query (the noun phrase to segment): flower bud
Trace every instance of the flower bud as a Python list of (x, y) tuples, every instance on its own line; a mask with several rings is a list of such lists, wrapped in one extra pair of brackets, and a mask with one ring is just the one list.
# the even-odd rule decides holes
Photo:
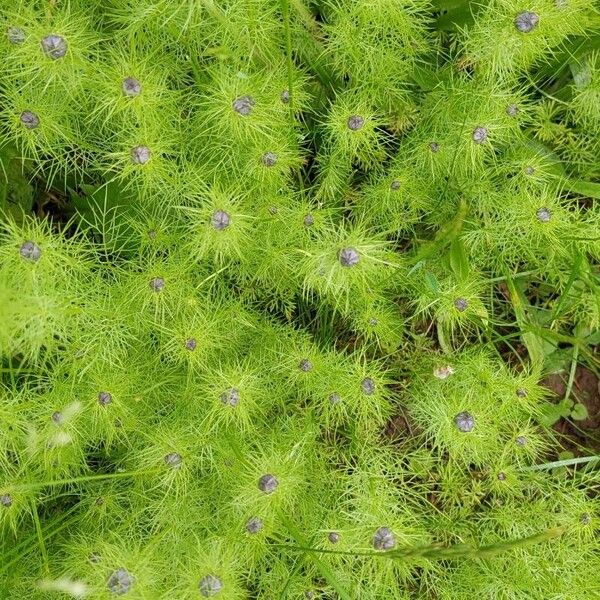
[(220, 210), (216, 210), (213, 214), (211, 218), (211, 224), (214, 229), (220, 232), (230, 226), (230, 216), (227, 212)]
[(20, 250), (20, 256), (23, 258), (32, 262), (37, 262), (40, 258), (42, 253), (41, 249), (35, 242), (31, 241), (27, 241), (21, 245)]
[(520, 32), (525, 33), (529, 33), (537, 26), (539, 21), (539, 17), (536, 13), (529, 11), (524, 11), (516, 16), (514, 23), (516, 28)]
[(253, 98), (249, 95), (245, 95), (234, 100), (233, 105), (233, 110), (242, 116), (246, 116), (250, 115), (253, 109), (255, 102)]
[(364, 126), (364, 118), (360, 116), (356, 115), (352, 115), (354, 116), (349, 117), (347, 124), (348, 128), (353, 131), (356, 131), (360, 129)]
[(223, 583), (221, 579), (214, 575), (210, 574), (201, 579), (199, 586), (200, 595), (204, 597), (210, 597), (215, 596), (221, 592), (223, 588)]
[(142, 87), (140, 82), (136, 78), (130, 77), (126, 77), (122, 83), (122, 90), (124, 95), (128, 97), (133, 97), (138, 96), (141, 92)]
[(258, 485), (259, 490), (266, 494), (271, 494), (277, 490), (279, 484), (277, 479), (274, 475), (268, 474), (262, 475), (259, 480)]
[(142, 145), (131, 148), (130, 154), (132, 163), (141, 165), (146, 164), (150, 160), (151, 156), (151, 151), (149, 147)]
[(105, 391), (101, 391), (98, 395), (98, 402), (101, 406), (105, 407), (106, 406), (112, 402), (112, 397), (111, 393)]
[(126, 569), (122, 568), (119, 568), (112, 573), (107, 582), (107, 587), (110, 592), (116, 595), (123, 595), (129, 592), (133, 584), (133, 579)]
[(472, 431), (475, 425), (475, 420), (473, 416), (468, 412), (464, 411), (456, 415), (454, 419), (455, 424), (458, 430), (464, 433), (467, 433)]
[(395, 547), (396, 541), (395, 537), (392, 531), (387, 527), (380, 527), (375, 533), (373, 537), (373, 547), (377, 550), (389, 550)]
[(31, 111), (27, 110), (28, 111), (23, 111), (20, 115), (20, 121), (26, 129), (35, 129), (39, 126), (40, 122), (39, 118), (37, 114)]
[(54, 34), (50, 34), (42, 38), (41, 43), (42, 50), (47, 56), (53, 60), (56, 60), (64, 57), (68, 48), (65, 38), (60, 35)]
[(355, 248), (351, 247), (347, 247), (340, 250), (339, 255), (339, 261), (342, 266), (347, 267), (351, 267), (357, 265), (360, 259), (360, 256), (358, 252)]

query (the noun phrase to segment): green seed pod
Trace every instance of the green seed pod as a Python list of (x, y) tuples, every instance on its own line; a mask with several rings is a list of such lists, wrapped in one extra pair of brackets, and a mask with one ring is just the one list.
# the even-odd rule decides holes
[(220, 399), (223, 404), (228, 405), (234, 407), (238, 405), (240, 398), (240, 393), (238, 389), (234, 388), (229, 388), (231, 389), (226, 390), (220, 395)]
[(156, 293), (158, 293), (162, 292), (165, 286), (165, 282), (164, 278), (160, 277), (155, 277), (150, 280), (149, 285), (152, 290)]
[(227, 212), (220, 210), (216, 210), (213, 214), (211, 218), (211, 224), (214, 229), (220, 232), (230, 226), (230, 216)]
[(104, 391), (103, 391), (98, 394), (98, 403), (102, 406), (106, 406), (112, 402), (112, 394), (108, 392)]
[(23, 258), (32, 262), (37, 262), (41, 257), (42, 251), (40, 247), (36, 243), (32, 241), (27, 241), (21, 245), (20, 250), (20, 256)]
[(364, 118), (358, 115), (354, 115), (348, 118), (347, 124), (348, 128), (352, 131), (356, 131), (361, 129), (364, 125)]
[(262, 155), (262, 164), (267, 167), (274, 167), (278, 160), (278, 156), (274, 152), (268, 151)]
[(42, 38), (41, 43), (42, 50), (47, 56), (53, 60), (57, 60), (64, 57), (66, 54), (68, 49), (68, 45), (64, 37), (56, 34), (50, 34)]
[(133, 584), (133, 577), (129, 574), (127, 570), (123, 568), (119, 568), (112, 573), (107, 582), (107, 587), (110, 592), (116, 595), (123, 595), (129, 592)]
[(20, 121), (26, 129), (31, 129), (29, 130), (35, 129), (39, 126), (40, 120), (37, 114), (31, 111), (27, 110), (28, 111), (23, 111), (20, 115)]
[(25, 42), (26, 35), (24, 30), (22, 28), (15, 26), (9, 26), (6, 33), (8, 39), (10, 43), (15, 44), (21, 44)]
[(394, 535), (392, 531), (387, 527), (379, 527), (376, 531), (373, 537), (373, 547), (377, 550), (390, 550), (396, 546), (396, 540)]
[(215, 596), (221, 592), (223, 588), (223, 583), (221, 579), (214, 575), (209, 574), (200, 581), (199, 588), (201, 596), (206, 597), (211, 597)]
[(537, 210), (536, 215), (538, 220), (543, 223), (548, 223), (551, 219), (551, 212), (548, 208), (544, 207), (542, 207)]
[(270, 494), (276, 491), (278, 487), (279, 483), (277, 479), (274, 475), (266, 474), (261, 476), (258, 482), (258, 487), (260, 491), (266, 494)]
[(122, 90), (124, 95), (128, 97), (134, 97), (138, 96), (141, 92), (142, 88), (141, 83), (136, 78), (130, 77), (126, 77), (122, 83)]
[(173, 469), (177, 469), (181, 468), (183, 460), (180, 454), (173, 452), (165, 455), (164, 460), (165, 464)]
[(464, 298), (457, 298), (454, 302), (454, 306), (458, 312), (463, 312), (467, 309), (468, 305), (468, 301)]
[(4, 494), (0, 495), (0, 506), (7, 508), (11, 507), (13, 503), (12, 496), (9, 494)]
[(246, 116), (250, 115), (255, 105), (254, 99), (250, 95), (245, 95), (234, 100), (232, 104), (233, 110), (242, 116)]
[(340, 264), (345, 267), (352, 267), (356, 265), (360, 261), (360, 256), (358, 252), (355, 248), (351, 247), (347, 247), (340, 250), (339, 255), (338, 254)]
[(147, 146), (141, 145), (132, 148), (130, 152), (131, 159), (133, 163), (141, 165), (146, 164), (150, 160), (151, 156), (151, 150)]
[(539, 20), (539, 16), (535, 13), (530, 11), (525, 11), (516, 15), (514, 23), (516, 28), (519, 32), (528, 33), (532, 31), (538, 24)]
[(457, 429), (462, 432), (465, 433), (471, 432), (474, 428), (475, 424), (475, 420), (473, 416), (468, 412), (464, 411), (456, 415), (454, 419), (455, 424)]
[(263, 530), (264, 526), (263, 522), (259, 517), (250, 518), (246, 524), (246, 531), (251, 534), (256, 534)]
[(482, 144), (486, 142), (488, 137), (488, 131), (485, 127), (479, 126), (473, 130), (472, 137), (473, 141), (477, 144)]

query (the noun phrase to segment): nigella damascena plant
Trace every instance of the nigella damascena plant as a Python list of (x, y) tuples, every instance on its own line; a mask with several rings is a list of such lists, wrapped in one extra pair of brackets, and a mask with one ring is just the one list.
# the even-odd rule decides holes
[(234, 100), (232, 104), (233, 110), (237, 113), (242, 116), (246, 116), (250, 115), (255, 105), (255, 101), (250, 95), (246, 95), (238, 98)]
[(232, 387), (228, 389), (221, 393), (220, 398), (221, 402), (225, 405), (233, 407), (237, 406), (239, 402), (240, 398), (240, 393), (238, 389)]
[(514, 23), (517, 30), (522, 33), (528, 33), (532, 31), (537, 27), (539, 20), (539, 16), (534, 12), (528, 11), (524, 11), (516, 15)]
[(271, 151), (265, 152), (262, 156), (261, 160), (263, 165), (267, 167), (272, 167), (276, 165), (278, 160), (278, 155)]
[(105, 407), (111, 403), (112, 403), (112, 394), (106, 391), (101, 391), (98, 395), (97, 399), (99, 404), (104, 407)]
[(23, 243), (20, 248), (19, 253), (22, 258), (28, 261), (33, 262), (37, 262), (41, 258), (42, 252), (41, 248), (33, 241), (30, 240)]
[(62, 58), (67, 54), (68, 46), (66, 39), (62, 36), (57, 34), (49, 34), (42, 38), (41, 45), (44, 54), (54, 61)]
[(6, 33), (8, 41), (12, 44), (24, 44), (26, 37), (25, 31), (21, 28), (17, 26), (9, 26)]
[(35, 129), (39, 127), (40, 121), (39, 116), (35, 113), (29, 110), (26, 110), (21, 113), (19, 118), (21, 123), (25, 128), (30, 130)]
[(396, 540), (394, 535), (390, 528), (386, 527), (379, 527), (376, 531), (373, 537), (373, 547), (377, 550), (388, 550), (393, 549), (396, 545)]
[(142, 88), (141, 83), (136, 78), (132, 77), (126, 77), (122, 83), (122, 90), (123, 94), (127, 97), (134, 97), (138, 96), (141, 92)]
[(266, 494), (271, 494), (277, 490), (279, 483), (277, 479), (274, 475), (270, 474), (265, 474), (259, 478), (258, 487), (260, 491)]
[(351, 247), (348, 247), (341, 249), (338, 256), (340, 264), (344, 267), (352, 267), (358, 264), (360, 260), (360, 256), (358, 252), (355, 248)]
[(477, 144), (482, 144), (486, 142), (488, 138), (488, 132), (487, 128), (481, 126), (477, 126), (473, 131), (472, 136), (473, 141)]
[(247, 522), (245, 528), (248, 533), (254, 535), (258, 533), (263, 530), (264, 526), (263, 521), (258, 517), (251, 517)]
[(348, 128), (352, 131), (357, 131), (361, 129), (364, 125), (364, 117), (357, 115), (353, 115), (348, 118), (347, 124)]
[(229, 214), (222, 210), (215, 210), (211, 217), (211, 225), (214, 229), (218, 231), (222, 231), (230, 226), (231, 219)]
[(151, 157), (152, 153), (150, 148), (144, 145), (140, 145), (132, 148), (130, 152), (131, 162), (138, 165), (143, 165), (149, 162)]
[(475, 425), (475, 419), (472, 414), (466, 411), (464, 411), (457, 414), (454, 419), (454, 423), (459, 432), (465, 433), (469, 433), (474, 429)]
[(164, 456), (164, 463), (173, 469), (178, 469), (182, 467), (183, 460), (180, 454), (175, 452), (171, 452)]
[(152, 291), (156, 293), (158, 293), (162, 292), (165, 286), (165, 282), (164, 278), (160, 277), (154, 277), (149, 281), (149, 286)]
[(119, 568), (112, 573), (107, 581), (107, 588), (112, 594), (119, 595), (127, 594), (131, 589), (133, 585), (133, 578), (125, 568)]
[(202, 578), (199, 584), (199, 589), (201, 597), (211, 597), (215, 596), (220, 593), (223, 589), (224, 585), (221, 579), (215, 575), (209, 574)]

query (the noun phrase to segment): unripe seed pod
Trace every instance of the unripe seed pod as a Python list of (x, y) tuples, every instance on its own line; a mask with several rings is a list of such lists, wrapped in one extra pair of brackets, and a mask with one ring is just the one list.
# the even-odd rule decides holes
[(515, 441), (518, 446), (523, 447), (527, 445), (527, 438), (524, 436), (518, 436)]
[(463, 312), (467, 309), (468, 305), (468, 301), (464, 298), (460, 297), (462, 298), (457, 298), (454, 302), (454, 306), (458, 312)]
[(133, 578), (125, 568), (119, 568), (112, 573), (107, 582), (107, 587), (109, 591), (116, 595), (123, 595), (129, 592), (133, 584)]
[(22, 28), (15, 26), (8, 27), (6, 35), (10, 43), (15, 44), (20, 44), (24, 43), (26, 36), (25, 32)]
[(220, 210), (216, 210), (213, 214), (211, 218), (211, 224), (214, 229), (220, 232), (230, 226), (230, 216), (227, 212)]
[(19, 253), (21, 257), (32, 262), (37, 262), (41, 258), (42, 250), (35, 242), (31, 241), (27, 241), (21, 245)]
[(35, 129), (39, 126), (40, 122), (39, 118), (37, 114), (31, 111), (27, 110), (28, 111), (23, 111), (20, 115), (20, 121), (26, 129)]
[(350, 117), (349, 118), (347, 124), (348, 128), (353, 131), (356, 131), (360, 129), (364, 126), (364, 118), (358, 115), (354, 115)]
[(389, 550), (395, 547), (396, 541), (395, 537), (392, 531), (387, 527), (381, 527), (377, 529), (373, 537), (373, 547), (377, 550)]
[(528, 391), (522, 388), (518, 388), (516, 392), (517, 397), (522, 398), (527, 397), (528, 395)]
[(4, 494), (0, 495), (0, 506), (7, 508), (11, 507), (13, 503), (12, 496), (9, 494)]
[(266, 474), (261, 476), (258, 482), (258, 487), (260, 491), (266, 494), (270, 494), (276, 491), (278, 487), (279, 483), (277, 479), (274, 475)]
[(285, 104), (288, 104), (290, 100), (290, 92), (287, 90), (283, 90), (280, 97), (281, 102)]
[(133, 97), (137, 96), (141, 93), (142, 87), (140, 81), (133, 77), (126, 77), (122, 83), (122, 90), (124, 95), (128, 97)]
[(234, 407), (238, 405), (240, 398), (240, 394), (238, 389), (234, 388), (229, 388), (231, 389), (226, 390), (220, 395), (220, 399), (223, 404), (228, 405)]
[(335, 544), (337, 544), (339, 542), (340, 538), (341, 537), (339, 533), (335, 532), (330, 532), (328, 535), (328, 539), (330, 543)]
[(311, 227), (314, 223), (314, 217), (310, 214), (308, 214), (304, 216), (303, 221), (305, 227)]
[(53, 60), (56, 60), (64, 57), (67, 52), (68, 46), (65, 38), (57, 34), (50, 34), (42, 38), (41, 43), (42, 50), (47, 56)]
[(337, 404), (341, 401), (341, 397), (337, 392), (333, 392), (333, 393), (329, 395), (329, 402), (333, 405)]
[(149, 285), (152, 291), (156, 292), (154, 293), (161, 293), (165, 286), (165, 282), (164, 278), (160, 277), (155, 277), (150, 280)]
[(472, 136), (473, 141), (477, 144), (482, 144), (487, 141), (488, 136), (488, 132), (487, 128), (481, 126), (477, 126), (473, 131)]
[(390, 185), (390, 189), (393, 191), (395, 191), (399, 190), (401, 186), (401, 182), (398, 180), (393, 180)]
[(506, 474), (504, 472), (500, 472), (499, 474), (498, 472), (497, 479), (500, 481), (505, 481), (506, 479)]
[(234, 100), (232, 104), (233, 110), (242, 116), (248, 116), (252, 112), (255, 102), (253, 98), (249, 95), (245, 95)]
[(474, 428), (475, 424), (475, 420), (473, 416), (468, 412), (464, 411), (464, 412), (459, 413), (454, 417), (454, 422), (458, 430), (464, 433), (471, 432)]
[(209, 574), (200, 581), (199, 588), (201, 596), (206, 597), (211, 597), (216, 595), (220, 593), (223, 588), (223, 583), (220, 578), (214, 575)]
[(262, 155), (262, 164), (267, 167), (272, 167), (276, 164), (278, 160), (278, 156), (274, 152), (268, 151)]
[(587, 525), (591, 523), (591, 517), (589, 513), (586, 512), (582, 514), (580, 518), (580, 521), (583, 525)]
[(174, 469), (180, 469), (183, 460), (180, 454), (173, 452), (165, 455), (164, 459), (164, 463), (168, 466)]
[(106, 406), (112, 402), (112, 394), (108, 392), (105, 391), (101, 391), (98, 395), (98, 403), (102, 406)]
[(372, 378), (368, 377), (367, 377), (362, 380), (361, 385), (362, 390), (364, 394), (369, 395), (373, 395), (375, 392), (376, 386), (375, 382)]
[(516, 15), (514, 23), (516, 28), (519, 32), (528, 33), (532, 31), (538, 24), (539, 20), (539, 16), (535, 13), (530, 11), (525, 11)]
[(147, 163), (150, 159), (152, 154), (150, 148), (143, 145), (132, 147), (130, 153), (131, 159), (134, 164), (142, 165)]
[(360, 261), (360, 256), (358, 252), (355, 248), (351, 247), (347, 247), (340, 250), (338, 258), (340, 263), (343, 267), (352, 267), (356, 265)]
[(537, 210), (536, 215), (538, 220), (543, 223), (548, 223), (551, 219), (551, 213), (549, 209), (545, 207), (542, 207)]
[(515, 104), (511, 104), (507, 106), (506, 110), (506, 114), (511, 117), (516, 117), (519, 112), (519, 107)]
[(301, 371), (306, 372), (308, 372), (312, 370), (313, 366), (311, 362), (307, 359), (302, 359), (299, 364), (298, 367)]
[(434, 141), (429, 144), (429, 149), (430, 147), (431, 152), (436, 153), (439, 151), (440, 147), (438, 143)]
[(250, 518), (246, 524), (246, 531), (251, 534), (256, 534), (263, 530), (264, 526), (263, 522), (259, 517)]
[(197, 343), (196, 339), (192, 338), (190, 338), (186, 340), (184, 345), (187, 350), (189, 351), (193, 351), (197, 348)]

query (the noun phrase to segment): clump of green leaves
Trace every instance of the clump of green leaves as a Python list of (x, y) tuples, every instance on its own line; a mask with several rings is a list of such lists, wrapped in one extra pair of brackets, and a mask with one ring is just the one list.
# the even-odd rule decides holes
[[(600, 586), (596, 542), (599, 529), (597, 450), (587, 438), (561, 438), (552, 427), (559, 419), (584, 428), (592, 416), (576, 386), (578, 364), (598, 378), (599, 281), (600, 61), (596, 43), (600, 22), (592, 0), (545, 0), (529, 6), (506, 0), (485, 3), (404, 1), (133, 0), (1, 0), (0, 149), (0, 589), (7, 598), (284, 598), (361, 599), (564, 598), (588, 600)], [(565, 396), (553, 404), (542, 378), (550, 372), (564, 375)]]

